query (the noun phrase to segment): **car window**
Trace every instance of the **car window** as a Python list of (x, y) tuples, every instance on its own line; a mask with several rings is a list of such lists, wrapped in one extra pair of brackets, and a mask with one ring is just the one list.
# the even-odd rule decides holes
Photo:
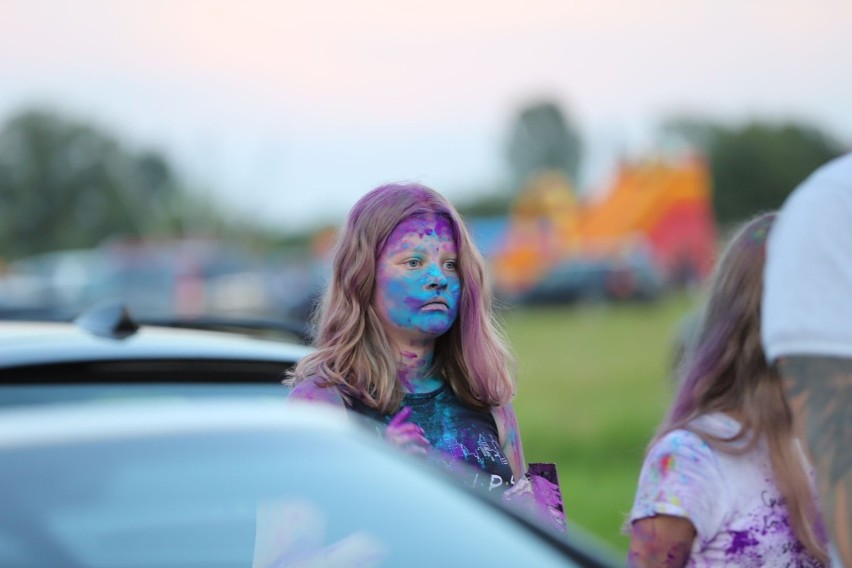
[(358, 439), (305, 430), (284, 433), (258, 430), (251, 432), (170, 436), (4, 450), (1, 455), (0, 484), (6, 496), (0, 512), (0, 565), (147, 567), (265, 565), (311, 565), (310, 559), (324, 565), (337, 558), (342, 566), (573, 566), (566, 555), (532, 530), (431, 474), (428, 469)]
[(87, 361), (29, 365), (0, 368), (0, 408), (36, 404), (88, 401), (110, 401), (145, 398), (168, 399), (185, 399), (219, 397), (252, 397), (261, 396), (283, 400), (290, 390), (281, 383), (285, 372), (292, 365), (282, 361), (259, 361), (188, 359), (151, 359), (147, 360), (102, 361)]

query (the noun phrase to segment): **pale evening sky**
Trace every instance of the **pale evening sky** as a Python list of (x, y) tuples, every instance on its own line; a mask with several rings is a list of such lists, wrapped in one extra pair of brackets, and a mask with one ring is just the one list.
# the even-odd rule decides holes
[(266, 223), (297, 229), (321, 220), (338, 221), (359, 196), (378, 183), (399, 179), (423, 181), (457, 201), (506, 179), (504, 146), (513, 114), (520, 104), (543, 97), (555, 98), (575, 119), (588, 146), (586, 177), (591, 185), (603, 183), (619, 152), (641, 153), (652, 149), (654, 127), (669, 114), (694, 113), (735, 123), (750, 118), (802, 120), (821, 127), (852, 146), (852, 3), (847, 0), (428, 0), (296, 1), (148, 0), (0, 0), (0, 122), (23, 107), (40, 103), (94, 121), (137, 148), (153, 147), (167, 154), (181, 173), (231, 207)]

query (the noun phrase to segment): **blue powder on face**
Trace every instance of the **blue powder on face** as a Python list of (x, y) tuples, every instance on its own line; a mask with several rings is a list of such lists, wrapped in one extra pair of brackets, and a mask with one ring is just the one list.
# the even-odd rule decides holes
[[(390, 236), (382, 251), (378, 265), (377, 286), (379, 300), (391, 324), (400, 329), (418, 330), (423, 333), (438, 336), (450, 329), (458, 315), (461, 287), (460, 276), (450, 263), (454, 263), (457, 252), (450, 225), (443, 218), (410, 218), (401, 223)], [(427, 304), (439, 300), (446, 304), (446, 309), (438, 309)]]

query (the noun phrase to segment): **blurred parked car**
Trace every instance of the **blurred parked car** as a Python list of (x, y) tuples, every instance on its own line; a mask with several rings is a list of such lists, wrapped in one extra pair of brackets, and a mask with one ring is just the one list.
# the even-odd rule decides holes
[(104, 259), (101, 253), (95, 249), (70, 249), (39, 254), (11, 263), (0, 275), (0, 315), (8, 314), (21, 315), (52, 312), (75, 313), (95, 300), (92, 287), (93, 276), (102, 273), (105, 269)]
[(271, 259), (261, 257), (242, 247), (211, 239), (190, 239), (138, 240), (113, 240), (94, 248), (52, 251), (17, 260), (0, 272), (0, 315), (50, 314), (70, 318), (97, 301), (110, 300), (123, 302), (134, 313), (147, 318), (194, 318), (211, 315), (224, 317), (273, 316), (300, 316), (292, 310), (308, 296), (313, 297), (317, 284), (308, 273), (305, 258), (291, 255)]
[(122, 301), (135, 313), (153, 317), (177, 316), (182, 317), (196, 317), (206, 314), (225, 314), (232, 313), (249, 314), (268, 313), (271, 309), (268, 286), (265, 281), (263, 264), (247, 251), (227, 243), (208, 239), (180, 239), (159, 241), (117, 241), (106, 243), (98, 248), (105, 259), (105, 269), (92, 280), (93, 295), (100, 299), (113, 299)]
[(146, 401), (104, 404), (84, 403), (0, 411), (0, 485), (4, 494), (0, 513), (0, 566), (124, 567), (228, 566), (470, 566), (601, 567), (613, 565), (507, 510), (484, 494), (476, 493), (371, 436), (332, 410), (291, 405), (282, 413), (280, 405), (247, 399), (190, 402)]
[[(0, 528), (0, 566), (248, 566), (254, 557), (256, 566), (449, 565), (616, 566), (615, 556), (577, 527), (570, 528), (568, 542), (485, 496), (478, 496), (459, 479), (417, 462), (376, 440), (375, 427), (358, 428), (355, 421), (286, 406), (283, 373), (311, 351), (296, 335), (275, 339), (256, 336), (259, 330), (230, 321), (161, 322), (176, 326), (205, 325), (211, 329), (186, 329), (138, 323), (121, 303), (104, 303), (82, 313), (74, 322), (0, 321)], [(264, 550), (282, 558), (276, 565), (263, 560)]]
[(664, 282), (648, 257), (640, 254), (635, 254), (615, 260), (608, 258), (576, 258), (564, 261), (556, 266), (529, 290), (513, 300), (521, 304), (549, 304), (591, 301), (652, 301), (658, 299), (664, 290)]

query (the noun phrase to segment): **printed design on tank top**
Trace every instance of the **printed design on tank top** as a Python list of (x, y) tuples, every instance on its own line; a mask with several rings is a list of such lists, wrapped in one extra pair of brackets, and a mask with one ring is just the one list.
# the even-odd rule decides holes
[[(494, 419), (490, 412), (473, 410), (464, 406), (445, 382), (439, 389), (429, 393), (406, 395), (402, 406), (409, 406), (413, 411), (408, 421), (417, 424), (424, 430), (427, 439), (431, 442), (433, 451), (428, 453), (428, 459), (451, 471), (461, 468), (457, 465), (460, 461), (471, 467), (463, 472), (464, 483), (472, 487), (479, 487), (492, 491), (498, 489), (505, 490), (515, 482), (509, 462), (501, 448)], [(393, 418), (388, 415), (381, 415), (356, 401), (352, 405), (352, 409), (385, 425)], [(380, 436), (383, 430), (377, 426), (376, 431)]]

